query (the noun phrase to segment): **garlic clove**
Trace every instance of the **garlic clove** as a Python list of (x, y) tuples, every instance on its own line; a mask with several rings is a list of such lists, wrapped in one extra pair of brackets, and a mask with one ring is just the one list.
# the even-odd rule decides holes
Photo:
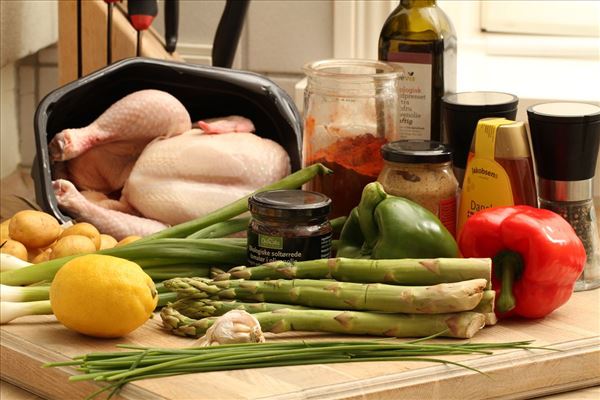
[(205, 335), (198, 340), (197, 345), (202, 346), (208, 346), (224, 344), (241, 343), (253, 342), (258, 343), (266, 342), (259, 323), (255, 317), (243, 310), (231, 310), (218, 318), (211, 327), (207, 330)]

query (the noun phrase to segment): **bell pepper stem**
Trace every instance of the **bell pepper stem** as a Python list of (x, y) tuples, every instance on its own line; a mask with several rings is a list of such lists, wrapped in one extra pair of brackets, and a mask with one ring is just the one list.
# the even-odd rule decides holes
[(508, 251), (502, 253), (495, 257), (494, 264), (496, 275), (501, 279), (502, 285), (501, 290), (496, 305), (496, 310), (502, 313), (508, 312), (516, 307), (516, 301), (513, 292), (513, 285), (515, 281), (521, 274), (523, 267), (522, 257), (517, 253)]
[(379, 228), (375, 220), (375, 209), (387, 196), (382, 185), (378, 182), (373, 182), (368, 184), (367, 184), (363, 190), (360, 202), (357, 208), (360, 228), (364, 236), (364, 242), (363, 249), (366, 253), (370, 253), (377, 241), (379, 236)]

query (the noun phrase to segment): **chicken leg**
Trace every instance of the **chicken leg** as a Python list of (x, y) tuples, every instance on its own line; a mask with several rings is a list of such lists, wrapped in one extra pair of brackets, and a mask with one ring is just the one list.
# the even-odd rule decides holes
[(102, 207), (89, 200), (80, 193), (70, 181), (60, 179), (53, 182), (53, 187), (56, 198), (60, 208), (76, 219), (81, 222), (88, 222), (94, 225), (103, 233), (109, 234), (119, 240), (131, 235), (145, 236), (166, 228), (167, 225), (157, 221)]
[(156, 90), (142, 90), (128, 95), (114, 104), (92, 123), (84, 128), (74, 129), (66, 129), (56, 135), (49, 144), (50, 157), (55, 161), (65, 161), (69, 179), (81, 189), (110, 193), (122, 188), (135, 162), (146, 145), (155, 138), (161, 136), (174, 136), (190, 129), (191, 125), (190, 117), (186, 109), (178, 100), (168, 93)]
[(92, 123), (84, 128), (66, 129), (56, 135), (49, 144), (49, 149), (52, 160), (57, 161), (63, 161), (72, 159), (87, 152), (90, 148), (113, 142), (142, 141), (148, 142), (159, 136), (170, 136), (182, 133), (191, 128), (191, 119), (185, 107), (174, 97), (168, 93), (157, 90), (149, 89), (135, 92), (126, 96), (112, 105)]

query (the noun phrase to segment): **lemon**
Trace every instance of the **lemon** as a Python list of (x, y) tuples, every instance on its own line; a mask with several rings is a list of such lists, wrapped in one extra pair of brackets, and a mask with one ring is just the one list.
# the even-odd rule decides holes
[(50, 288), (50, 302), (55, 316), (63, 325), (80, 333), (97, 337), (111, 338), (123, 336), (136, 329), (148, 320), (157, 304), (158, 296), (152, 279), (135, 263), (124, 259), (103, 255), (91, 254), (78, 257), (66, 263), (57, 273)]

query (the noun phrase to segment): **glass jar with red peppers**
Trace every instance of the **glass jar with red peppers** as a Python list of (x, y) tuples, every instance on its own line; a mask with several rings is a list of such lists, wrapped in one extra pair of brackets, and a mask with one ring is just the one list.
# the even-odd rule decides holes
[(334, 174), (317, 177), (305, 188), (323, 193), (332, 199), (332, 210), (330, 218), (346, 215), (360, 202), (362, 191), (365, 185), (376, 180), (383, 166), (383, 160), (380, 154), (380, 147), (387, 142), (398, 139), (398, 113), (399, 107), (397, 90), (400, 73), (394, 66), (383, 62), (356, 59), (350, 60), (337, 59), (319, 61), (306, 65), (304, 70), (308, 78), (304, 104), (304, 127), (303, 162), (304, 166), (320, 163), (333, 170)]

